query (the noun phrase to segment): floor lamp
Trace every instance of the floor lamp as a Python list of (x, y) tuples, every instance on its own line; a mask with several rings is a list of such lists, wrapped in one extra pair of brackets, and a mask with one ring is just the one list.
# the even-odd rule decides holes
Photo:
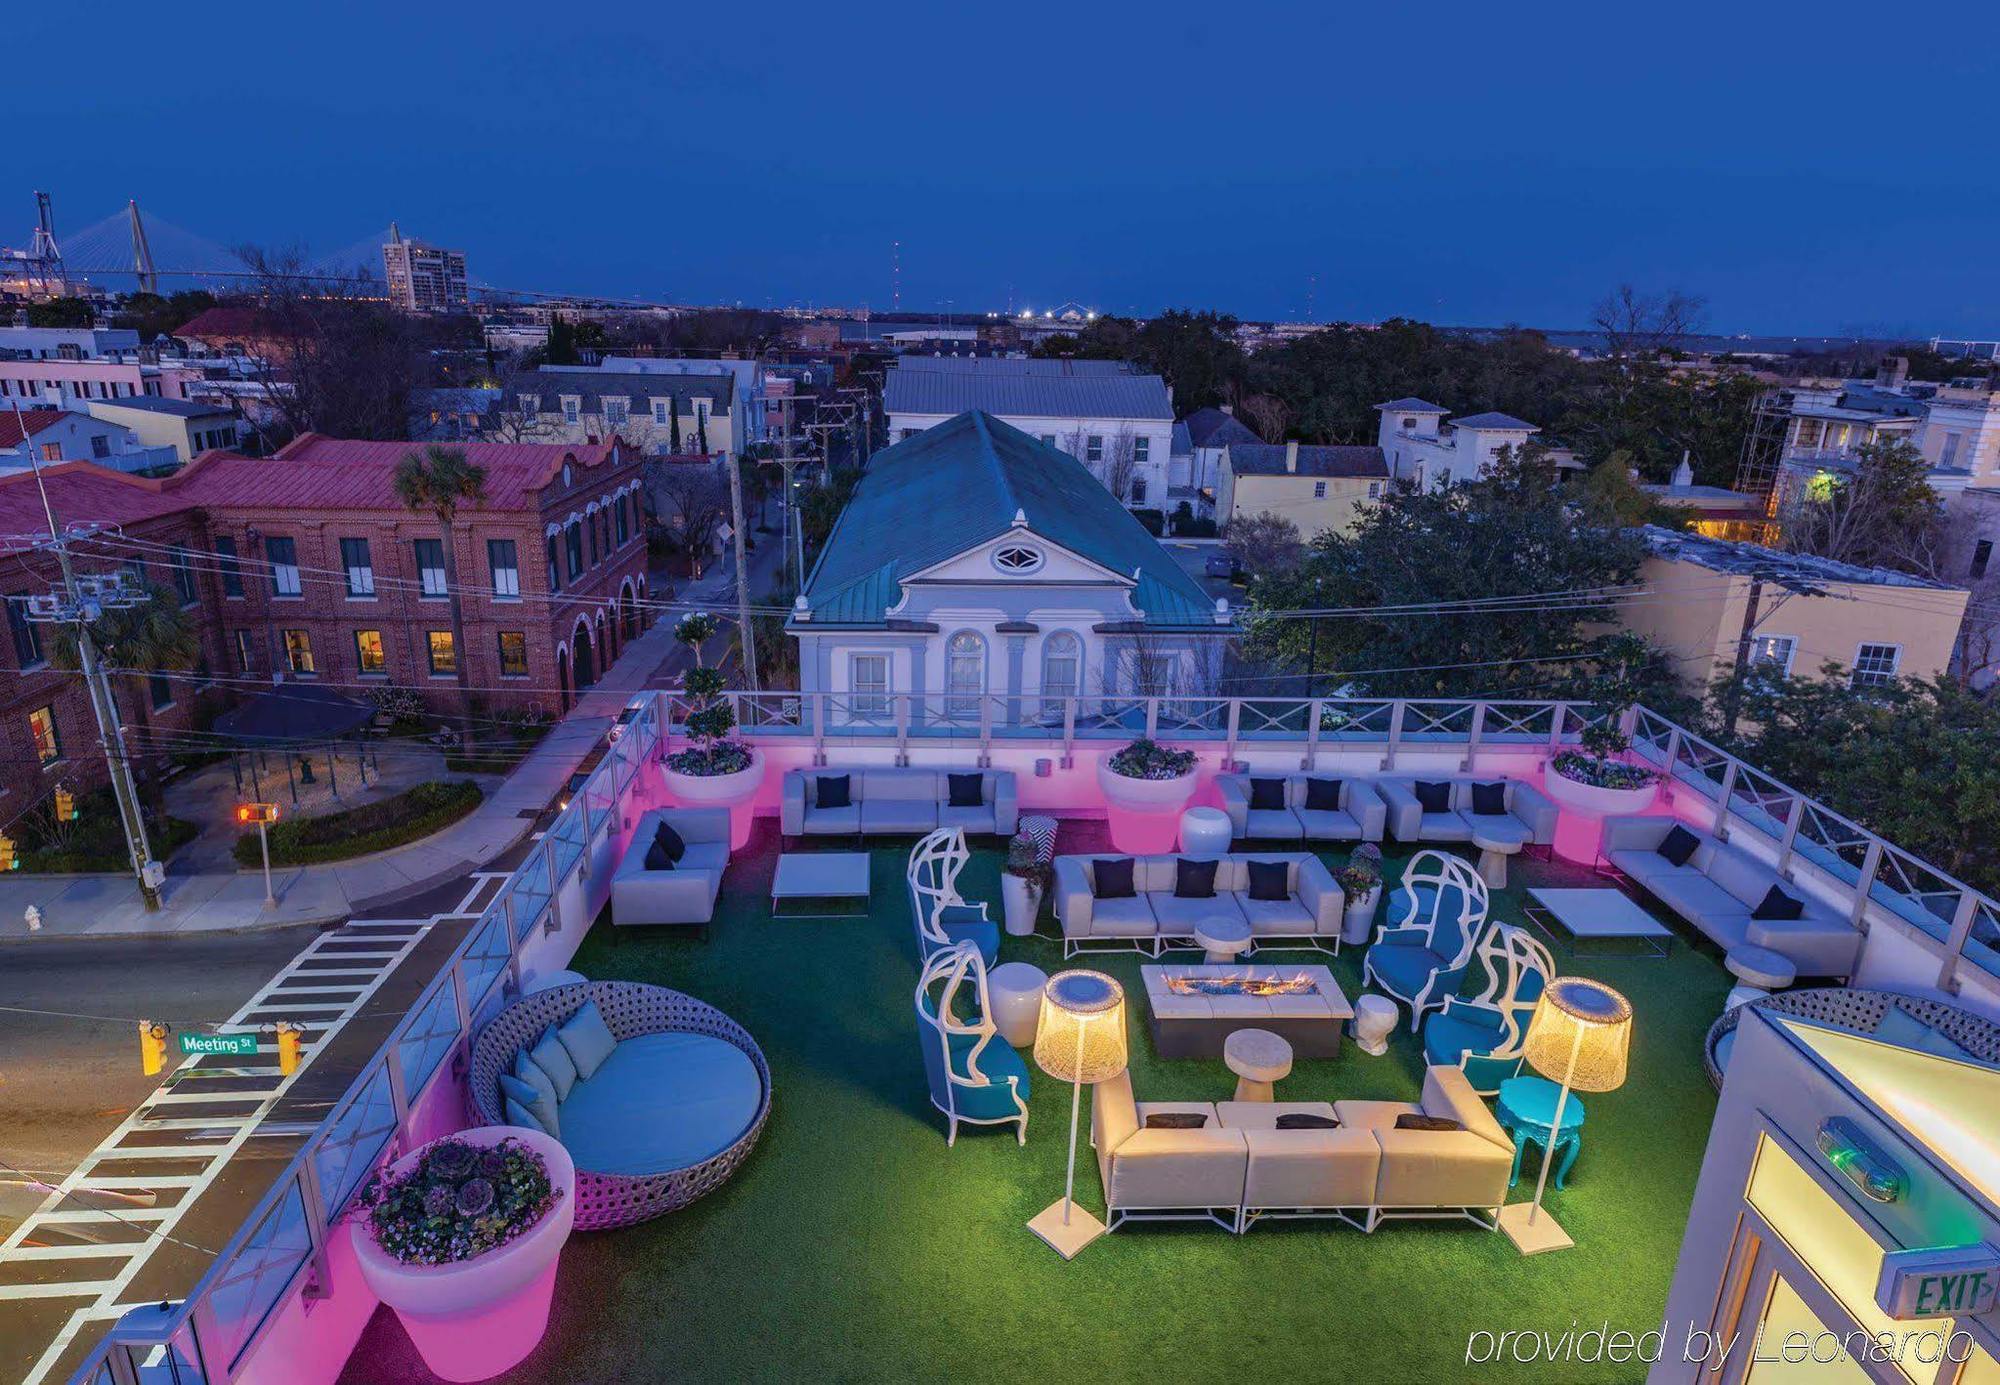
[(1601, 1093), (1621, 1086), (1626, 1077), (1632, 1017), (1632, 1006), (1619, 992), (1588, 978), (1568, 977), (1551, 980), (1536, 1003), (1524, 1042), (1524, 1060), (1540, 1074), (1561, 1085), (1550, 1124), (1532, 1203), (1502, 1207), (1499, 1226), (1523, 1255), (1569, 1248), (1575, 1243), (1541, 1204), (1571, 1090)]
[(1124, 994), (1118, 982), (1101, 972), (1073, 969), (1055, 975), (1043, 990), (1034, 1054), (1038, 1066), (1052, 1078), (1073, 1083), (1065, 1195), (1031, 1219), (1027, 1226), (1067, 1260), (1106, 1231), (1103, 1221), (1074, 1204), (1074, 1176), (1082, 1085), (1111, 1080), (1126, 1069), (1127, 1049)]

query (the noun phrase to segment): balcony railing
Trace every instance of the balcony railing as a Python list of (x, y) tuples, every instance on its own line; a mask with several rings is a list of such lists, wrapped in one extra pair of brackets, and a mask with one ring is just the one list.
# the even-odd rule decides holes
[[(665, 693), (652, 695), (479, 921), (182, 1303), (120, 1324), (72, 1379), (92, 1385), (131, 1385), (143, 1376), (189, 1385), (232, 1382), (287, 1297), (324, 1286), (327, 1235), (368, 1173), (398, 1149), (412, 1109), (441, 1075), (461, 1072), (470, 1036), (519, 989), (520, 949), (539, 932), (555, 932), (558, 893), (583, 873), (591, 842), (628, 794), (646, 757), (680, 729), (686, 704)], [(1482, 751), (1545, 752), (1573, 744), (1604, 714), (1589, 704), (1560, 701), (731, 692), (743, 736), (756, 743), (810, 745), (821, 763), (828, 744), (894, 746), (900, 759), (913, 750), (977, 744), (980, 754), (1032, 745), (1062, 749), (1147, 735), (1171, 742), (1221, 743), (1226, 761), (1240, 749), (1296, 748), (1306, 766), (1320, 754), (1364, 752), (1389, 771), (1402, 753), (1459, 750), (1461, 766), (1471, 770)], [(1940, 961), (1938, 988), (1956, 992), (1961, 964), (2000, 979), (2000, 904), (1662, 716), (1638, 707), (1626, 723), (1636, 754), (1665, 774), (1674, 793), (1707, 805), (1716, 835), (1754, 846), (1784, 874), (1816, 878), (1848, 900), (1857, 927), (1892, 915), (1929, 940)]]

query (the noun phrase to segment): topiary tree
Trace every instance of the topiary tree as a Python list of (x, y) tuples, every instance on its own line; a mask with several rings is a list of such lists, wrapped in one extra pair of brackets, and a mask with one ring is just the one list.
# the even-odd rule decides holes
[(675, 627), (674, 638), (692, 651), (692, 657), (697, 668), (703, 667), (703, 645), (718, 633), (720, 625), (716, 617), (706, 612), (691, 612), (683, 617)]
[(723, 695), (724, 681), (720, 669), (696, 667), (684, 674), (683, 691), (690, 705), (685, 720), (686, 733), (694, 745), (667, 757), (667, 765), (673, 771), (691, 776), (712, 777), (735, 773), (749, 768), (753, 760), (748, 746), (729, 738), (737, 723), (732, 705)]

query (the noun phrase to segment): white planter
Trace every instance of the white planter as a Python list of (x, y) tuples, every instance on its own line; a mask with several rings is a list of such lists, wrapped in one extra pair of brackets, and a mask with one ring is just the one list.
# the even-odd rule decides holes
[(1174, 851), (1178, 837), (1178, 816), (1194, 793), (1197, 775), (1195, 769), (1174, 778), (1161, 780), (1135, 779), (1118, 774), (1109, 767), (1108, 757), (1097, 764), (1097, 777), (1107, 803), (1107, 816), (1111, 839), (1117, 850), (1130, 854), (1156, 854)]
[(1365, 945), (1371, 940), (1383, 887), (1379, 883), (1362, 896), (1349, 899), (1344, 910), (1341, 940), (1344, 945)]
[(1034, 932), (1044, 892), (1038, 883), (1010, 873), (1003, 873), (1001, 878), (1006, 932), (1014, 936), (1028, 936)]
[(679, 805), (694, 807), (725, 807), (731, 812), (731, 849), (740, 849), (747, 844), (754, 816), (754, 800), (764, 778), (767, 763), (761, 751), (752, 749), (750, 766), (731, 774), (704, 776), (676, 772), (662, 759), (661, 768), (666, 788)]
[[(575, 1213), (575, 1173), (571, 1159), (558, 1141), (537, 1130), (497, 1125), (466, 1131), (452, 1137), (485, 1148), (513, 1138), (542, 1157), (557, 1197), (539, 1221), (516, 1239), (465, 1262), (433, 1266), (403, 1264), (380, 1249), (366, 1217), (352, 1223), (351, 1235), (364, 1282), (380, 1300), (395, 1310), (431, 1372), (449, 1381), (481, 1381), (511, 1368), (530, 1353), (545, 1331), (558, 1256), (571, 1231)], [(420, 1149), (394, 1163), (392, 1173), (412, 1167), (424, 1151)]]
[(1645, 812), (1653, 803), (1658, 793), (1658, 781), (1654, 780), (1638, 788), (1624, 789), (1588, 785), (1568, 778), (1557, 772), (1552, 763), (1544, 769), (1544, 786), (1549, 796), (1562, 807), (1592, 817), (1638, 813)]

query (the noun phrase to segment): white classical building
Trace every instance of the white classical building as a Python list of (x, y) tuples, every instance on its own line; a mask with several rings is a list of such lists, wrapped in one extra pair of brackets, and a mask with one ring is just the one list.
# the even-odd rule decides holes
[(1502, 448), (1518, 448), (1541, 430), (1537, 426), (1502, 413), (1489, 412), (1447, 422), (1449, 410), (1418, 398), (1403, 398), (1376, 405), (1379, 418), (1378, 441), (1392, 477), (1423, 489), (1475, 481), (1490, 467)]
[(884, 405), (891, 441), (903, 441), (969, 411), (984, 412), (1046, 444), (1070, 453), (1130, 507), (1160, 507), (1167, 501), (1174, 426), (1171, 393), (1160, 376), (1141, 372), (1129, 362), (1008, 357), (912, 357), (893, 362), (884, 386)]

